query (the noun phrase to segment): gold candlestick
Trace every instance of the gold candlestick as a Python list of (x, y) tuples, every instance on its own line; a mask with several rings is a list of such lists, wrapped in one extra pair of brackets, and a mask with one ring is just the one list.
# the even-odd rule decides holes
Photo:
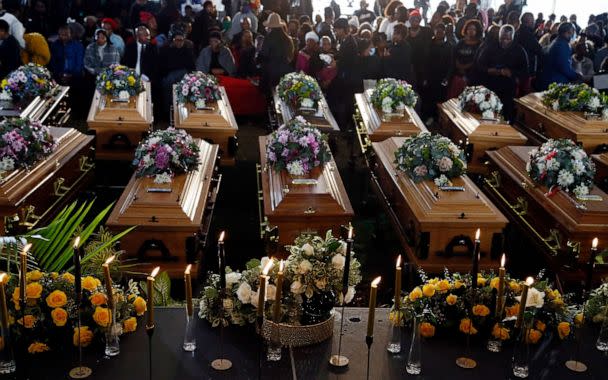
[(113, 309), (114, 303), (113, 296), (112, 281), (110, 271), (110, 265), (116, 257), (113, 255), (106, 260), (102, 266), (105, 279), (105, 284), (108, 301), (108, 306), (113, 314)]
[(185, 272), (184, 273), (185, 289), (186, 303), (187, 314), (190, 318), (193, 314), (192, 291), (191, 274), (191, 264), (189, 264), (186, 268)]
[(367, 336), (368, 337), (373, 337), (374, 326), (375, 318), (375, 313), (377, 293), (377, 287), (381, 280), (381, 277), (378, 277), (372, 281), (370, 289), (369, 311), (368, 312)]
[(273, 312), (273, 321), (278, 324), (280, 321), (281, 304), (282, 288), (284, 273), (283, 275), (284, 266), (284, 262), (285, 261), (281, 260), (279, 266), (279, 270), (277, 275), (276, 286), (276, 291), (274, 307)]
[(20, 255), (20, 301), (24, 303), (27, 301), (26, 296), (26, 292), (27, 282), (26, 278), (27, 274), (27, 256), (32, 244), (28, 242), (24, 247)]
[(153, 289), (153, 285), (155, 280), (155, 276), (159, 273), (160, 267), (156, 267), (147, 278), (147, 297), (148, 295), (147, 303), (147, 307), (148, 311), (146, 328), (150, 329), (154, 328), (154, 306)]
[(0, 273), (0, 307), (2, 314), (0, 321), (3, 329), (7, 329), (9, 325), (8, 311), (7, 306), (5, 290), (5, 281), (7, 276), (6, 273)]
[(517, 328), (521, 328), (524, 317), (524, 313), (526, 308), (527, 296), (527, 292), (528, 294), (529, 287), (533, 285), (534, 281), (532, 277), (528, 277), (526, 280), (525, 284), (523, 286), (522, 292), (520, 300), (519, 311), (515, 326)]
[(401, 255), (399, 255), (397, 259), (395, 277), (395, 310), (399, 311), (401, 304), (401, 290), (402, 286), (401, 284), (402, 276), (401, 259)]
[(259, 291), (258, 296), (258, 304), (257, 315), (259, 318), (263, 318), (264, 314), (265, 297), (266, 289), (266, 283), (268, 279), (267, 275), (273, 264), (273, 260), (271, 257), (268, 262), (263, 269), (259, 277), (260, 281), (260, 285), (258, 291)]
[(506, 274), (505, 265), (506, 257), (504, 252), (501, 259), (501, 264), (499, 270), (499, 278), (497, 298), (496, 305), (496, 316), (498, 320), (502, 320), (502, 313), (504, 305), (503, 302), (504, 293), (505, 285), (505, 272)]

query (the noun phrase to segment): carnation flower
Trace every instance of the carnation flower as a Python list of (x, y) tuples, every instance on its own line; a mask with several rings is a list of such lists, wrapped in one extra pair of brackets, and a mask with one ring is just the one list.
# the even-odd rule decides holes
[(302, 260), (299, 265), (298, 268), (298, 273), (303, 274), (305, 274), (312, 270), (312, 264), (307, 260)]
[(340, 270), (344, 268), (345, 264), (345, 256), (344, 256), (340, 254), (337, 254), (332, 257), (332, 264), (335, 269), (339, 269)]
[(241, 273), (235, 272), (230, 272), (225, 275), (226, 280), (226, 284), (229, 286), (233, 284), (235, 284), (239, 282), (242, 276)]
[(561, 187), (566, 188), (574, 182), (574, 177), (572, 173), (566, 170), (560, 170), (558, 176), (557, 181), (558, 185), (563, 186)]
[(439, 168), (440, 171), (445, 172), (450, 171), (453, 165), (453, 161), (448, 157), (445, 156), (438, 160), (437, 164)]

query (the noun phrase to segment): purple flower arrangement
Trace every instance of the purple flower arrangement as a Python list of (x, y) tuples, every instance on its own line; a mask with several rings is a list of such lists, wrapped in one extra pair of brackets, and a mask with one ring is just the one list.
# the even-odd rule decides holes
[(218, 83), (214, 76), (199, 71), (195, 71), (184, 75), (180, 82), (178, 82), (175, 88), (175, 93), (178, 103), (182, 104), (191, 103), (200, 106), (205, 106), (206, 103), (219, 100), (221, 99)]
[(31, 121), (27, 119), (15, 118), (13, 119), (6, 119), (0, 122), (0, 159), (2, 170), (8, 171), (13, 169), (30, 167), (39, 161), (44, 159), (52, 153), (56, 145), (48, 127), (43, 125), (37, 121)]
[(154, 131), (144, 140), (139, 145), (136, 150), (133, 164), (136, 169), (136, 176), (141, 177), (145, 176), (149, 177), (161, 175), (173, 177), (176, 174), (185, 173), (196, 170), (200, 162), (198, 145), (194, 141), (192, 136), (182, 129), (176, 129), (171, 127), (164, 130)]
[(44, 96), (52, 90), (56, 85), (52, 78), (50, 73), (45, 67), (32, 63), (21, 66), (15, 70), (9, 73), (7, 77), (2, 80), (1, 84), (2, 90), (10, 94), (13, 99), (31, 100), (37, 96)]
[(126, 100), (133, 96), (137, 95), (145, 90), (141, 77), (141, 76), (136, 73), (135, 70), (123, 65), (113, 64), (101, 71), (96, 78), (96, 87), (102, 95), (109, 95), (115, 98)]

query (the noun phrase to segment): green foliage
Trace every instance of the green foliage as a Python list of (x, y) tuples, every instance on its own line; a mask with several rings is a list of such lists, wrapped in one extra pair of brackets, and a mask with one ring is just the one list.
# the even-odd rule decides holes
[[(155, 279), (153, 286), (153, 301), (155, 306), (171, 306), (177, 304), (177, 302), (171, 298), (171, 279), (166, 271), (158, 274)], [(146, 281), (140, 281), (140, 287), (146, 295), (146, 299), (148, 298), (147, 289), (147, 285)]]

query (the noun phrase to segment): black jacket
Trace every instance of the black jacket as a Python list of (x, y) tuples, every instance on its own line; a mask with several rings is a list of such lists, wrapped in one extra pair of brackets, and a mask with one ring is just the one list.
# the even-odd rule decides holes
[(526, 52), (528, 60), (528, 75), (535, 75), (537, 70), (539, 61), (542, 55), (542, 48), (535, 36), (533, 31), (526, 27), (522, 25), (515, 33), (514, 38), (514, 42), (520, 45)]
[[(147, 75), (151, 82), (152, 82), (158, 79), (159, 69), (159, 55), (157, 47), (151, 44), (146, 44), (141, 56), (140, 67), (141, 74)], [(123, 64), (131, 68), (135, 68), (137, 63), (137, 42), (131, 42), (125, 46), (125, 53), (122, 60)]]
[(188, 72), (195, 70), (195, 60), (193, 50), (187, 47), (178, 48), (170, 46), (161, 47), (159, 54), (160, 71), (160, 75), (164, 77), (169, 73), (173, 71), (182, 69)]
[(18, 43), (16, 39), (10, 34), (3, 42), (0, 46), (0, 78), (7, 77), (8, 73), (18, 68), (21, 63), (20, 54), (20, 48)]
[(404, 80), (412, 84), (412, 51), (408, 41), (404, 41), (393, 45), (389, 49), (390, 55), (384, 59), (384, 73), (386, 78), (387, 77)]

